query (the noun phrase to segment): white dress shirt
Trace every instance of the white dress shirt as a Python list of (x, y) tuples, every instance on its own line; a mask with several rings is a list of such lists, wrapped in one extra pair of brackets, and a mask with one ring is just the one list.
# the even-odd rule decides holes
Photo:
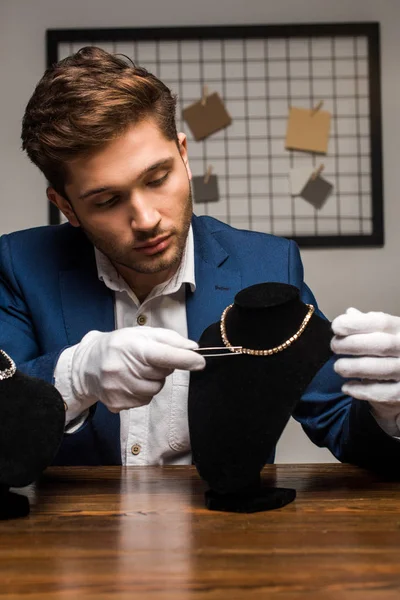
[[(164, 387), (147, 405), (120, 412), (121, 438), (121, 459), (123, 465), (164, 465), (191, 464), (191, 456), (187, 409), (189, 378), (189, 371), (175, 370), (166, 380)], [(115, 328), (148, 326), (171, 329), (187, 338), (186, 302), (186, 284), (194, 291), (195, 287), (193, 232), (190, 228), (182, 260), (176, 274), (167, 281), (155, 287), (141, 304), (136, 296), (105, 255), (95, 249), (96, 262), (99, 279), (115, 293)], [(70, 348), (61, 354), (55, 370), (55, 385), (75, 414), (80, 414), (76, 399), (71, 398), (71, 370)], [(68, 432), (73, 432), (81, 423)]]

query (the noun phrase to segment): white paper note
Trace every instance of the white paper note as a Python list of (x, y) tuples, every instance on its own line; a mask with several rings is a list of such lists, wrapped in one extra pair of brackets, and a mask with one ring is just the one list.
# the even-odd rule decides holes
[(296, 196), (300, 195), (302, 191), (306, 185), (313, 174), (314, 169), (311, 165), (310, 167), (299, 167), (291, 169), (289, 173), (289, 181), (290, 185), (291, 195)]

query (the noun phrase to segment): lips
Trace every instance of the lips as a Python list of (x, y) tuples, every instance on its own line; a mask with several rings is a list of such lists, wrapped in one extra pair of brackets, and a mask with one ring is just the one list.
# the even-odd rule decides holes
[(171, 234), (166, 236), (163, 236), (150, 241), (143, 244), (135, 246), (135, 251), (139, 253), (147, 255), (151, 255), (159, 253), (165, 250), (169, 246), (171, 238)]

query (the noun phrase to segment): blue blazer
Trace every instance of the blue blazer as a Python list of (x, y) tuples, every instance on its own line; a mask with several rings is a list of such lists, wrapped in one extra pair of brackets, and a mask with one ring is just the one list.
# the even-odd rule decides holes
[[(114, 295), (98, 278), (93, 247), (81, 230), (65, 224), (36, 228), (2, 236), (0, 240), (0, 347), (12, 356), (22, 372), (52, 382), (55, 365), (62, 350), (77, 343), (90, 330), (110, 331), (114, 329)], [(316, 305), (315, 299), (303, 280), (303, 269), (298, 249), (294, 242), (266, 234), (237, 230), (210, 217), (193, 217), (196, 289), (194, 293), (188, 291), (186, 297), (188, 336), (196, 341), (208, 325), (219, 320), (223, 309), (232, 302), (238, 291), (252, 284), (268, 281), (289, 283), (299, 288), (302, 301)], [(341, 392), (342, 379), (333, 371), (333, 357), (318, 373), (303, 395), (294, 415), (314, 444), (328, 447), (338, 459), (377, 469), (382, 469), (382, 463), (400, 455), (400, 445), (381, 430), (371, 415), (367, 403), (353, 400)], [(121, 464), (119, 416), (111, 413), (99, 401), (85, 425), (76, 433), (65, 436), (54, 464)]]

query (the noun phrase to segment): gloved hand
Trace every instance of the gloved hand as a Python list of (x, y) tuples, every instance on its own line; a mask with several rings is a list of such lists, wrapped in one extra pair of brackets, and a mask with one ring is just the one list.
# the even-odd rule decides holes
[(336, 372), (346, 378), (357, 379), (345, 383), (342, 387), (343, 392), (355, 398), (368, 401), (371, 406), (371, 411), (382, 428), (390, 435), (400, 435), (400, 318), (380, 312), (373, 312), (363, 313), (354, 308), (348, 308), (346, 313), (335, 318), (332, 324), (332, 329), (335, 334), (331, 343), (331, 348), (335, 353), (355, 356), (339, 358), (336, 362), (334, 367)]
[(72, 389), (75, 397), (80, 400), (82, 411), (99, 400), (112, 412), (116, 413), (122, 410), (147, 404), (162, 389), (166, 377), (176, 369), (189, 370), (201, 370), (205, 365), (205, 358), (191, 350), (198, 347), (197, 343), (187, 339), (172, 330), (142, 326), (144, 327), (128, 327), (108, 333), (92, 331), (85, 335), (75, 349), (72, 357), (71, 370)]

